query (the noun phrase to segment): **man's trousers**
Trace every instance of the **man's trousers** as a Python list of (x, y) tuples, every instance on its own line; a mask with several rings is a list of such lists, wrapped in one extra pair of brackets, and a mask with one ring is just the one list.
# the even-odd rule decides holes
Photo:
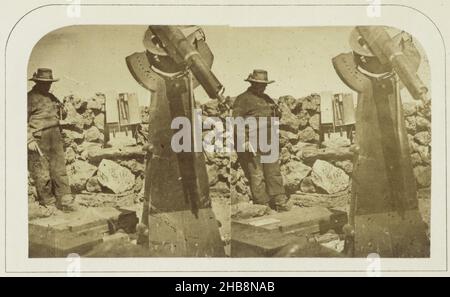
[(28, 152), (28, 168), (36, 186), (39, 202), (45, 205), (46, 204), (54, 202), (60, 202), (63, 196), (71, 193), (68, 177), (65, 164), (65, 156), (60, 128), (61, 127), (51, 127), (38, 132), (34, 137), (43, 155), (42, 157), (38, 152)]

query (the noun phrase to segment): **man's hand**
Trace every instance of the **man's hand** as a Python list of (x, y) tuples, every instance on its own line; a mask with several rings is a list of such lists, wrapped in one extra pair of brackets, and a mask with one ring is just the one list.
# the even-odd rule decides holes
[(32, 141), (28, 143), (28, 150), (32, 152), (36, 152), (39, 153), (40, 156), (43, 156), (43, 154), (38, 145), (36, 141), (34, 140), (32, 140)]

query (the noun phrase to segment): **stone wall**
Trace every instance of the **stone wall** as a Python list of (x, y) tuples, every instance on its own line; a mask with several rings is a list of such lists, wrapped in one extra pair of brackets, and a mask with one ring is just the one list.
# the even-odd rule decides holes
[[(64, 110), (63, 119), (70, 124), (63, 126), (62, 131), (63, 143), (65, 152), (66, 166), (71, 188), (73, 194), (88, 193), (102, 193), (113, 194), (136, 193), (141, 192), (144, 182), (144, 165), (145, 153), (141, 151), (143, 146), (118, 148), (103, 148), (105, 123), (105, 115), (104, 110), (105, 96), (99, 93), (90, 98), (82, 98), (71, 95), (63, 98)], [(29, 199), (33, 202), (36, 198), (36, 190), (33, 186), (33, 180), (29, 177)], [(147, 126), (143, 124), (140, 128), (141, 134), (145, 134)]]
[[(348, 140), (342, 139), (326, 141), (319, 145), (320, 112), (320, 95), (312, 94), (298, 99), (291, 96), (280, 97), (278, 102), (282, 113), (280, 124), (280, 158), (281, 168), (286, 190), (288, 194), (316, 193), (333, 195), (350, 189), (353, 166), (353, 147)], [(418, 188), (425, 188), (430, 186), (431, 180), (431, 111), (416, 103), (406, 103), (403, 105), (414, 171)], [(232, 154), (229, 162), (225, 161), (227, 156), (220, 154), (209, 153), (207, 163), (212, 193), (223, 193), (228, 186), (232, 187), (230, 193), (232, 203), (245, 202), (251, 198), (247, 180), (237, 161), (236, 155)], [(220, 110), (216, 101), (210, 101), (202, 105), (203, 117), (220, 117), (224, 122), (224, 115)]]
[[(104, 118), (104, 95), (98, 94), (86, 99), (73, 96), (64, 97), (64, 104), (67, 114), (64, 119), (72, 124), (62, 129), (67, 169), (73, 193), (105, 193), (118, 194), (129, 193), (142, 194), (144, 179), (144, 169), (145, 155), (140, 146), (132, 148), (101, 149), (103, 144)], [(304, 193), (335, 194), (349, 189), (351, 183), (353, 150), (348, 140), (325, 142), (319, 147), (320, 105), (320, 95), (314, 94), (300, 98), (285, 96), (279, 98), (279, 105), (282, 112), (280, 123), (280, 163), (286, 189), (289, 194)], [(411, 154), (418, 188), (425, 188), (431, 185), (431, 111), (416, 103), (405, 103), (404, 110)], [(250, 200), (250, 191), (247, 180), (237, 161), (237, 154), (213, 153), (205, 153), (212, 197), (231, 199), (231, 203), (245, 202)], [(214, 99), (201, 106), (204, 117), (219, 117), (223, 122), (225, 115)], [(37, 196), (30, 178), (29, 197), (31, 202)], [(144, 124), (140, 128), (142, 137), (138, 143), (142, 145), (148, 126)], [(148, 109), (143, 108), (142, 113), (144, 122), (148, 120)]]

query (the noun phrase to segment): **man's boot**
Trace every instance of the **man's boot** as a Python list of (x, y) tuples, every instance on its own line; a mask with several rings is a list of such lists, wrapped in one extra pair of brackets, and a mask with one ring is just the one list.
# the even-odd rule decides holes
[(280, 194), (278, 195), (274, 195), (272, 196), (270, 201), (269, 206), (276, 211), (279, 212), (289, 211), (292, 207), (288, 201), (288, 199), (286, 195), (284, 194)]
[(56, 207), (60, 210), (67, 212), (71, 212), (77, 210), (78, 206), (76, 205), (74, 196), (73, 196), (70, 194), (66, 194), (56, 200)]
[(57, 201), (55, 197), (49, 197), (51, 198), (41, 199), (39, 200), (39, 204), (42, 206), (49, 208), (50, 207), (56, 207)]

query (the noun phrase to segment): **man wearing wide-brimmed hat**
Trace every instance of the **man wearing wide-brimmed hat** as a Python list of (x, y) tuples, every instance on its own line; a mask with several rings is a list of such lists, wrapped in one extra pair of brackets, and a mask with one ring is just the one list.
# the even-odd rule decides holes
[(61, 103), (50, 91), (51, 84), (59, 80), (53, 78), (52, 69), (39, 68), (29, 80), (35, 82), (34, 87), (28, 93), (28, 165), (30, 173), (35, 183), (40, 205), (49, 206), (53, 205), (60, 209), (66, 208), (71, 206), (73, 198), (71, 192), (65, 165), (65, 157), (60, 127), (60, 113)]
[[(238, 160), (250, 184), (253, 202), (257, 204), (267, 205), (276, 210), (281, 211), (288, 210), (287, 199), (278, 160), (272, 163), (261, 163), (261, 154), (257, 148), (252, 148), (244, 152), (238, 152)], [(274, 83), (274, 80), (269, 80), (267, 71), (263, 70), (255, 70), (244, 80), (250, 82), (251, 86), (243, 93), (238, 96), (235, 101), (233, 107), (233, 116), (246, 118), (248, 117), (263, 118), (280, 117), (281, 115), (275, 102), (264, 92), (268, 84)]]

